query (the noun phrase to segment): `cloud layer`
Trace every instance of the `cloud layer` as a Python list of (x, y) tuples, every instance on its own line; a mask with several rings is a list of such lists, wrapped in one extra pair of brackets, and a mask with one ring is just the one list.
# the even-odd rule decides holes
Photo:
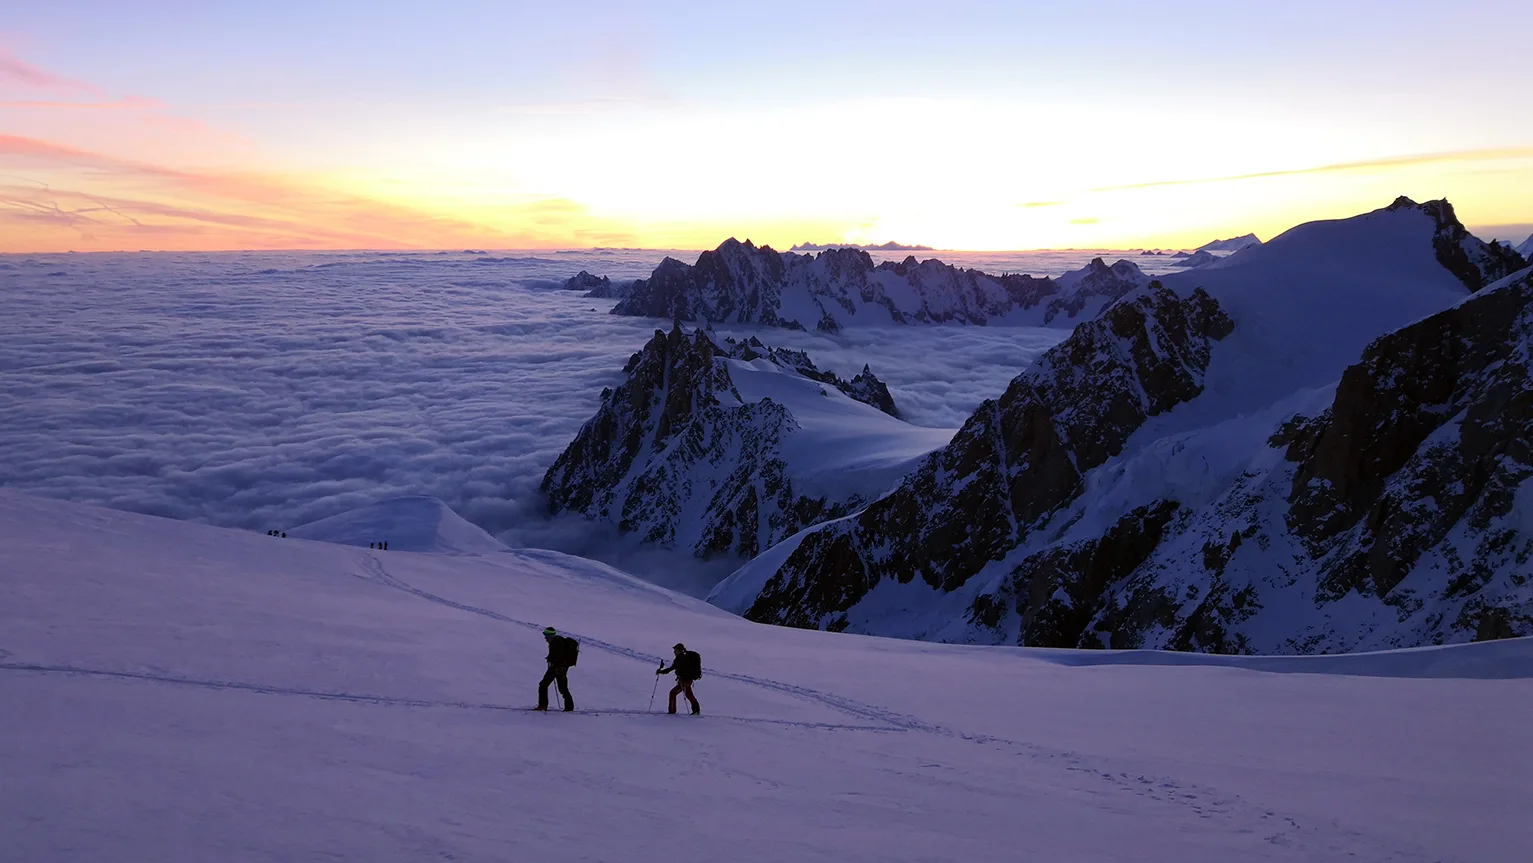
[[(546, 521), (537, 489), (543, 472), (595, 409), (602, 387), (617, 384), (625, 360), (664, 322), (607, 315), (612, 302), (587, 300), (550, 286), (580, 268), (624, 278), (646, 275), (660, 252), (621, 252), (506, 256), (476, 253), (214, 253), (0, 256), (0, 450), (0, 485), (40, 494), (176, 518), (256, 530), (291, 527), (391, 496), (422, 493), (440, 498), (469, 520), (509, 539), (610, 556), (634, 553), (580, 520)], [(861, 330), (834, 336), (758, 328), (721, 330), (807, 349), (820, 365), (850, 375), (869, 362), (914, 423), (953, 428), (1060, 335), (1053, 332), (1000, 328), (914, 327)], [(1057, 272), (1080, 264), (1080, 256), (1054, 254), (1012, 258), (1007, 269)]]

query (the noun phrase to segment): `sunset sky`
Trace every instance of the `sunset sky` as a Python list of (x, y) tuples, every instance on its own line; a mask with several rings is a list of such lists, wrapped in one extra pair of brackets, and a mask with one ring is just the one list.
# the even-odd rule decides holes
[(1513, 0), (1287, 2), (860, 3), (476, 2), (109, 2), (4, 0), (0, 17), (0, 251), (357, 248), (711, 247), (730, 235), (784, 247), (798, 241), (905, 242), (960, 249), (1185, 247), (1252, 230), (1265, 238), (1300, 221), (1354, 214), (1405, 196), (1450, 199), (1481, 236), (1521, 240), (1533, 230), (1533, 70), (1522, 47), (1527, 8)]

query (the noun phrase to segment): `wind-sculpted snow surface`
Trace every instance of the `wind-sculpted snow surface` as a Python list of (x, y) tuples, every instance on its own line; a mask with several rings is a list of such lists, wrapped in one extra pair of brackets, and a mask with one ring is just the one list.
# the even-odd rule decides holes
[(1084, 268), (1055, 278), (1020, 275), (991, 275), (972, 269), (961, 269), (934, 259), (918, 262), (914, 257), (875, 265), (866, 250), (846, 248), (828, 250), (812, 256), (778, 252), (768, 247), (730, 239), (712, 251), (704, 252), (692, 266), (668, 257), (647, 279), (634, 282), (627, 297), (613, 309), (613, 314), (720, 323), (758, 323), (789, 328), (834, 332), (850, 326), (945, 323), (1074, 326), (1130, 290), (1143, 286), (1150, 280), (1134, 263), (1122, 259), (1110, 267), (1097, 257)]
[(804, 352), (769, 347), (755, 339), (718, 345), (703, 330), (687, 336), (678, 325), (668, 334), (660, 332), (625, 366), (623, 384), (603, 392), (601, 406), (546, 474), (543, 484), (552, 512), (570, 511), (613, 523), (645, 542), (688, 549), (701, 558), (723, 553), (749, 557), (805, 527), (849, 513), (885, 489), (921, 455), (945, 442), (952, 432), (911, 427), (891, 417), (897, 411), (888, 390), (867, 367), (850, 382), (818, 369)]
[[(1533, 634), (1533, 491), (1530, 280), (1525, 272), (1471, 296), (1478, 286), (1443, 248), (1476, 249), (1445, 203), (1397, 205), (1348, 221), (1307, 225), (1199, 271), (1166, 278), (1162, 293), (1219, 310), (1217, 316), (1132, 294), (1039, 359), (998, 402), (983, 405), (950, 446), (934, 454), (899, 488), (858, 515), (796, 537), (743, 568), (714, 591), (713, 601), (758, 620), (910, 637), (1039, 645), (1271, 653), (1335, 652)], [(1114, 363), (1111, 369), (1141, 369), (1137, 376), (1105, 374), (1088, 337), (1138, 303), (1145, 311), (1155, 365)], [(1167, 338), (1160, 331), (1181, 320), (1207, 320), (1202, 341)], [(1071, 382), (1052, 391), (1091, 394), (1063, 411), (1037, 382)], [(1048, 423), (1014, 406), (1032, 406)], [(1071, 425), (1072, 410), (1091, 421)]]

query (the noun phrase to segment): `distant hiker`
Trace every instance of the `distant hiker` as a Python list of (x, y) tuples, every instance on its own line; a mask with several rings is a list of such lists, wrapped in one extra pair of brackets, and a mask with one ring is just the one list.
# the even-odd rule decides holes
[(682, 642), (673, 646), (675, 657), (672, 665), (668, 668), (662, 665), (655, 674), (661, 675), (675, 671), (677, 683), (670, 692), (669, 708), (668, 713), (675, 715), (677, 696), (684, 693), (691, 706), (691, 715), (700, 715), (700, 705), (692, 690), (692, 684), (702, 676), (700, 655), (696, 652), (688, 650)]
[(375, 547), (375, 543), (371, 542), (369, 544), (369, 548), (372, 549)]
[(573, 700), (568, 686), (567, 676), (568, 670), (577, 664), (579, 644), (575, 639), (561, 635), (552, 627), (548, 627), (543, 630), (543, 635), (548, 646), (547, 660), (547, 670), (539, 685), (537, 710), (544, 711), (548, 710), (548, 690), (551, 683), (557, 682), (559, 692), (562, 697), (564, 705), (563, 709), (567, 712), (574, 710)]
[(285, 532), (281, 532), (280, 535), (281, 538), (287, 538), (287, 534)]
[(383, 541), (382, 546), (383, 550), (387, 550), (388, 549), (388, 545), (387, 541)]

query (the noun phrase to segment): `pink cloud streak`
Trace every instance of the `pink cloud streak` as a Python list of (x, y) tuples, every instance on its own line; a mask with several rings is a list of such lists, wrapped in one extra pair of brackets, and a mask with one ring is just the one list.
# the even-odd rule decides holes
[(76, 92), (98, 94), (102, 92), (99, 87), (88, 83), (59, 76), (28, 63), (14, 56), (8, 49), (0, 48), (0, 84), (9, 84), (27, 88), (61, 92)]

